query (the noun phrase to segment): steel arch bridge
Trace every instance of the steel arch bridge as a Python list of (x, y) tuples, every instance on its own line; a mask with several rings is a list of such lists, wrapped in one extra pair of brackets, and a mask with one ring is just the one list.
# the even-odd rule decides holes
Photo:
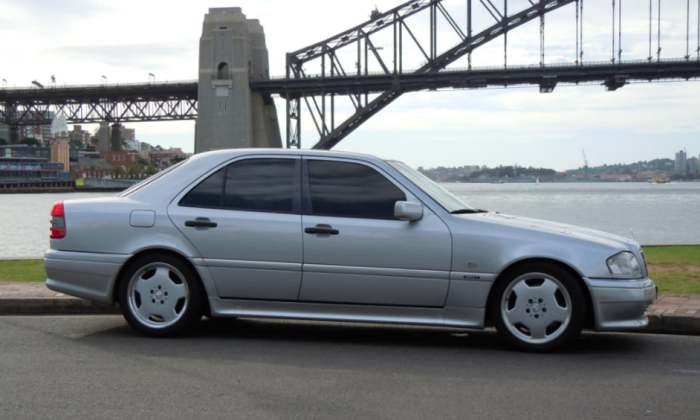
[[(302, 115), (306, 111), (318, 134), (314, 149), (330, 149), (406, 92), (443, 89), (468, 89), (530, 85), (538, 86), (543, 93), (552, 92), (558, 84), (601, 83), (610, 91), (635, 82), (694, 80), (700, 77), (700, 0), (674, 0), (685, 6), (682, 15), (685, 29), (685, 56), (677, 58), (662, 58), (661, 0), (637, 0), (510, 0), (511, 5), (517, 1), (526, 6), (514, 14), (509, 8), (509, 0), (460, 0), (460, 5), (466, 7), (466, 23), (447, 8), (448, 0), (411, 0), (383, 13), (373, 11), (368, 21), (315, 44), (287, 54), (285, 77), (251, 80), (250, 89), (266, 96), (279, 95), (286, 100), (286, 147), (301, 147)], [(48, 124), (48, 111), (63, 113), (72, 123), (186, 120), (197, 118), (197, 80), (185, 82), (13, 89), (0, 89), (0, 121), (11, 126)], [(612, 12), (610, 60), (595, 62), (584, 60), (584, 5), (589, 9), (591, 4), (610, 4)], [(574, 57), (570, 62), (550, 64), (545, 61), (546, 15), (564, 8), (571, 9), (573, 20), (569, 26), (575, 28)], [(649, 28), (648, 56), (623, 61), (623, 4), (627, 8), (648, 12)], [(513, 66), (508, 59), (508, 35), (530, 22), (539, 22), (539, 63)], [(472, 66), (472, 53), (498, 39), (503, 39), (503, 64), (486, 68)], [(691, 3), (698, 10), (697, 29), (691, 25)], [(447, 47), (442, 46), (447, 30), (454, 42)], [(691, 47), (691, 34), (697, 32), (697, 47)], [(474, 22), (480, 12), (488, 22)], [(341, 100), (350, 111), (348, 116), (343, 114)]]

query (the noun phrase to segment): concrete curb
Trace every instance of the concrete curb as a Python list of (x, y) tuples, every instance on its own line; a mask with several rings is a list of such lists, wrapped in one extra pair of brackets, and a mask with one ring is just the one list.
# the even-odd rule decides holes
[[(107, 315), (122, 314), (118, 306), (101, 304), (82, 299), (60, 297), (62, 298), (6, 298), (0, 299), (0, 316), (25, 315)], [(658, 315), (658, 314), (649, 315), (649, 325), (646, 329), (626, 331), (632, 333), (700, 335), (700, 316)]]
[(121, 314), (120, 309), (116, 306), (101, 304), (82, 299), (74, 298), (4, 298), (0, 300), (0, 315), (88, 315)]
[(638, 331), (640, 332), (662, 334), (700, 335), (700, 316), (695, 316), (661, 315), (653, 314), (655, 315), (649, 315), (649, 325), (646, 329)]

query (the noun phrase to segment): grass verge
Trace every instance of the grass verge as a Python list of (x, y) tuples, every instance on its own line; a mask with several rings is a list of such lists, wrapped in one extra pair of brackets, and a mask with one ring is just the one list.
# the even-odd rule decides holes
[(43, 260), (23, 260), (19, 261), (0, 261), (0, 282), (42, 282), (46, 280), (46, 276), (43, 264)]
[[(650, 268), (650, 277), (659, 285), (659, 294), (687, 294), (700, 295), (700, 245), (692, 246), (645, 247), (644, 251)], [(27, 260), (23, 261), (0, 261), (0, 282), (43, 282), (46, 278), (42, 260)]]

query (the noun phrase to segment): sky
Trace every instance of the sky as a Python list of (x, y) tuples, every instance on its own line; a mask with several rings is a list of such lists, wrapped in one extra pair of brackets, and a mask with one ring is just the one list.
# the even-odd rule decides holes
[[(673, 157), (676, 151), (686, 148), (690, 157), (700, 155), (700, 82), (648, 83), (628, 85), (615, 92), (606, 92), (602, 85), (558, 86), (551, 94), (540, 94), (536, 87), (406, 93), (340, 143), (335, 149), (373, 154), (400, 160), (414, 167), (478, 165), (511, 165), (545, 167), (561, 170), (580, 167), (584, 148), (591, 166)], [(152, 72), (158, 81), (192, 80), (197, 77), (199, 40), (204, 15), (209, 7), (241, 7), (249, 19), (259, 19), (265, 30), (272, 76), (284, 74), (285, 53), (306, 47), (366, 21), (372, 9), (387, 10), (399, 5), (401, 0), (355, 0), (348, 2), (313, 0), (140, 1), (64, 0), (0, 0), (0, 79), (6, 79), (9, 87), (29, 85), (33, 79), (46, 84), (54, 74), (58, 84), (99, 84), (104, 74), (110, 83), (146, 82)], [(611, 60), (611, 0), (584, 0), (584, 62)], [(546, 63), (566, 63), (575, 61), (575, 9), (572, 4), (549, 14), (546, 27)], [(622, 13), (623, 37), (623, 59), (645, 59), (648, 54), (648, 2), (644, 0), (624, 0)], [(682, 58), (686, 53), (686, 0), (663, 0), (661, 12), (662, 58)], [(191, 153), (194, 148), (194, 121), (125, 124), (136, 131), (138, 140), (165, 147), (180, 147)], [(508, 43), (509, 65), (539, 63), (539, 22), (532, 22), (510, 32)], [(503, 65), (503, 41), (499, 39), (479, 49), (473, 56), (474, 67)], [(698, 0), (690, 0), (689, 50), (695, 59), (698, 46)], [(442, 2), (462, 28), (466, 25), (466, 0), (446, 0)], [(308, 115), (303, 114), (302, 146), (310, 149), (319, 137)], [(439, 23), (438, 48), (442, 52), (455, 44), (458, 38), (446, 24)], [(424, 12), (408, 22), (418, 39), (427, 40), (428, 16)], [(474, 31), (494, 23), (478, 1), (474, 1)], [(393, 45), (387, 35), (372, 38), (387, 62)], [(423, 63), (417, 49), (408, 47), (404, 68), (417, 68)], [(508, 0), (509, 12), (522, 10), (529, 4), (527, 0)], [(653, 0), (653, 50), (656, 50), (657, 0)], [(275, 99), (283, 134), (285, 100)], [(341, 56), (347, 66), (353, 66), (353, 55), (350, 51)], [(452, 67), (467, 67), (465, 58)], [(502, 11), (503, 0), (491, 0)], [(339, 112), (350, 108), (339, 102)], [(97, 125), (84, 127), (92, 131)]]

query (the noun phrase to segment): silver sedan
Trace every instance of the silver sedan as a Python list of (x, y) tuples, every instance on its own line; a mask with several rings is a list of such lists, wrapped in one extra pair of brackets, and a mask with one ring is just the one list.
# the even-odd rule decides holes
[(149, 336), (174, 336), (192, 327), (203, 317), (251, 317), (411, 324), (471, 328), (493, 325), (507, 342), (524, 351), (549, 351), (571, 343), (585, 327), (604, 332), (646, 327), (646, 310), (655, 298), (655, 286), (648, 274), (642, 249), (635, 241), (583, 228), (483, 211), (472, 208), (430, 180), (400, 162), (351, 153), (255, 149), (218, 151), (197, 155), (137, 185), (115, 197), (58, 202), (52, 210), (51, 249), (45, 253), (46, 283), (53, 290), (107, 304), (118, 303), (131, 327)]

